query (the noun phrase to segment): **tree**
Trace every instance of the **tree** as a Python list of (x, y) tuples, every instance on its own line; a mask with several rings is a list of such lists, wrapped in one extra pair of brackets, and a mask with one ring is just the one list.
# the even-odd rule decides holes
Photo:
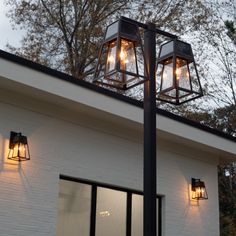
[(208, 87), (207, 94), (212, 100), (215, 104), (216, 107), (221, 107), (225, 106), (236, 105), (236, 68), (235, 64), (236, 58), (236, 34), (235, 30), (236, 18), (236, 5), (235, 1), (229, 0), (221, 1), (212, 1), (211, 6), (210, 6), (215, 13), (215, 16), (217, 20), (216, 24), (211, 27), (202, 37), (204, 38), (207, 43), (204, 49), (208, 53), (208, 58), (204, 57), (205, 61), (204, 65), (205, 69), (205, 73), (204, 77), (210, 82)]
[[(88, 78), (93, 72), (96, 62), (99, 47), (103, 34), (105, 26), (116, 18), (121, 14), (144, 22), (149, 21), (157, 23), (157, 26), (170, 30), (175, 33), (183, 33), (187, 30), (195, 30), (201, 26), (206, 25), (210, 18), (208, 10), (201, 2), (192, 0), (187, 3), (183, 0), (169, 0), (165, 1), (143, 0), (123, 0), (119, 1), (105, 0), (60, 0), (56, 1), (34, 0), (7, 0), (7, 4), (12, 6), (8, 14), (14, 25), (18, 25), (26, 30), (26, 34), (22, 41), (22, 45), (19, 49), (8, 44), (8, 49), (12, 52), (34, 61), (65, 72), (71, 74), (76, 77), (82, 79)], [(196, 7), (199, 11), (195, 11)]]
[(71, 74), (76, 77), (83, 78), (91, 73), (93, 69), (95, 58), (95, 51), (97, 51), (98, 44), (97, 43), (103, 35), (103, 29), (108, 16), (115, 16), (116, 12), (124, 8), (127, 3), (127, 0), (116, 1), (108, 0), (104, 1), (94, 0), (60, 0), (56, 1), (34, 0), (8, 0), (7, 3), (12, 7), (8, 14), (14, 24), (19, 25), (26, 30), (26, 34), (22, 41), (22, 48), (16, 48), (9, 46), (10, 50), (29, 59), (37, 62)]
[(218, 172), (219, 180), (219, 189), (220, 195), (219, 193), (220, 211), (220, 226), (221, 236), (236, 236), (236, 168), (235, 163), (231, 163), (231, 164), (219, 166)]

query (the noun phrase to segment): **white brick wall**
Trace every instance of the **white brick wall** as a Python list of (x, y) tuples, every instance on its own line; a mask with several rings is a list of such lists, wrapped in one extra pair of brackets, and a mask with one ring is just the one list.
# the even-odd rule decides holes
[[(111, 124), (105, 125), (94, 117), (83, 119), (83, 114), (77, 114), (78, 119), (75, 123), (72, 117), (77, 115), (72, 112), (66, 111), (63, 118), (56, 118), (51, 114), (45, 112), (47, 104), (43, 107), (36, 107), (30, 106), (26, 109), (20, 106), (28, 107), (16, 101), (11, 104), (0, 102), (0, 186), (0, 236), (54, 236), (56, 231), (57, 206), (59, 174), (72, 176), (140, 190), (142, 189), (142, 148), (141, 133), (132, 129), (123, 132), (122, 127)], [(217, 184), (217, 174), (216, 165), (218, 161), (208, 153), (160, 140), (158, 153), (158, 193), (164, 195), (163, 222), (164, 236), (219, 236)], [(21, 132), (28, 137), (31, 155), (31, 161), (19, 163), (7, 160), (8, 142), (10, 131)], [(190, 201), (189, 190), (191, 177), (200, 178), (205, 181), (209, 196), (209, 200), (199, 202), (199, 205)], [(52, 106), (52, 110), (58, 108)]]

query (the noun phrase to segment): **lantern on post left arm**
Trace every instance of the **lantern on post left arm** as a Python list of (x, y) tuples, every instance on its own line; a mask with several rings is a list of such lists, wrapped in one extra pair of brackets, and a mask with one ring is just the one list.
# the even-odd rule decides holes
[(95, 78), (94, 82), (101, 85), (108, 87), (112, 87), (117, 89), (126, 90), (144, 82), (144, 81), (148, 79), (144, 76), (144, 72), (146, 69), (146, 64), (144, 58), (143, 49), (139, 32), (139, 27), (132, 23), (127, 21), (123, 18), (122, 18), (107, 27), (106, 32), (102, 46), (100, 51), (95, 73)]

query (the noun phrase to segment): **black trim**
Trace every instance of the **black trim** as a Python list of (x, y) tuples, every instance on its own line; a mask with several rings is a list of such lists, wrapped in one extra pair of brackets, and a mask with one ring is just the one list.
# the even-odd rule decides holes
[(95, 236), (96, 226), (96, 210), (97, 200), (96, 202), (97, 196), (97, 187), (96, 185), (92, 185), (91, 200), (91, 208), (90, 225), (90, 236)]
[[(78, 178), (66, 175), (60, 174), (59, 177), (61, 179), (76, 182), (78, 182), (91, 185), (95, 185), (99, 187), (109, 188), (111, 189), (120, 191), (124, 191), (128, 193), (138, 194), (139, 195), (143, 195), (143, 191), (138, 190), (134, 189), (127, 188), (118, 186), (105, 183), (101, 183), (99, 182), (86, 179)], [(161, 198), (160, 199), (164, 196), (157, 194), (157, 198)]]
[(163, 212), (162, 205), (162, 199), (158, 199), (158, 208), (157, 206), (158, 212), (158, 230), (157, 228), (158, 232), (158, 236), (161, 236), (162, 234), (162, 212), (163, 214), (162, 210)]
[(131, 192), (127, 192), (127, 202), (126, 217), (126, 236), (131, 236), (132, 234), (131, 235), (132, 229), (131, 229), (132, 227), (132, 194)]
[[(130, 104), (135, 106), (143, 108), (143, 102), (134, 99), (117, 93), (91, 83), (81, 80), (77, 79), (74, 77), (64, 73), (39, 64), (23, 58), (4, 51), (0, 49), (0, 57), (7, 60), (35, 70), (52, 76), (57, 77), (57, 78), (74, 84), (94, 91), (122, 101)], [(159, 108), (156, 108), (156, 113), (188, 125), (210, 133), (224, 138), (232, 141), (236, 142), (236, 137), (234, 137), (221, 131), (214, 129), (199, 123), (180, 116), (174, 114)]]

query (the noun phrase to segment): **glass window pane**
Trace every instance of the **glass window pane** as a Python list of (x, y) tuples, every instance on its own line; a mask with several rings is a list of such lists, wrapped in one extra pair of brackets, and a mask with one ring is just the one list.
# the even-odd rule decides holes
[(132, 231), (132, 236), (142, 236), (143, 234), (143, 197), (142, 195), (132, 194), (132, 226), (131, 233)]
[[(132, 195), (132, 214), (131, 229), (132, 231), (131, 235), (134, 236), (143, 236), (143, 195), (133, 194)], [(158, 227), (159, 219), (159, 201), (158, 197), (156, 201), (157, 207), (157, 216), (156, 214), (157, 220), (157, 234), (158, 236), (159, 225)]]
[(97, 190), (97, 201), (96, 224), (96, 236), (125, 236), (126, 234), (126, 201), (127, 195), (125, 192), (98, 187)]
[(60, 180), (59, 199), (57, 227), (57, 236), (89, 236), (90, 224), (91, 200), (91, 186), (85, 184), (63, 180)]

